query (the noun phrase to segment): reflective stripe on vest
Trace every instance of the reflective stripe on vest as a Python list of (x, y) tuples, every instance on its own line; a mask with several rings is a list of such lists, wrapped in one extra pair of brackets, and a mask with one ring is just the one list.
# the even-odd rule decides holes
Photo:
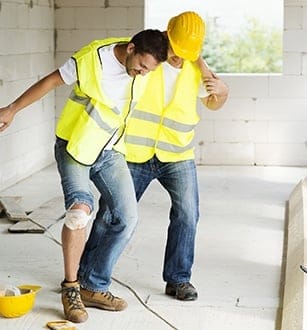
[(156, 123), (160, 123), (166, 127), (182, 132), (189, 132), (194, 129), (196, 125), (189, 125), (177, 122), (171, 119), (167, 118), (163, 118), (161, 123), (161, 116), (160, 116), (142, 111), (138, 110), (133, 110), (133, 112), (130, 118), (135, 118), (144, 120), (150, 122)]
[(174, 94), (170, 103), (164, 107), (164, 94), (163, 67), (161, 66), (151, 73), (149, 73), (149, 77), (145, 92), (135, 106), (131, 113), (126, 130), (125, 140), (127, 152), (127, 160), (133, 162), (144, 162), (150, 159), (156, 154), (159, 159), (164, 162), (170, 162), (189, 159), (193, 159), (194, 155), (193, 139), (194, 137), (194, 129), (199, 120), (196, 107), (197, 98), (200, 82), (200, 73), (197, 67), (190, 62), (185, 61), (177, 79)]
[[(69, 98), (77, 103), (79, 103), (85, 106), (87, 106), (90, 101), (91, 100), (87, 97), (83, 97), (76, 94), (74, 90), (73, 90), (70, 95)], [(114, 113), (118, 115), (121, 114), (121, 113), (117, 107), (110, 107), (111, 111), (112, 109)], [(88, 111), (87, 111), (88, 113), (90, 112)]]
[[(193, 145), (194, 144), (190, 144), (184, 147), (176, 146), (176, 145), (164, 142), (158, 141), (156, 147), (158, 149), (160, 149), (164, 151), (175, 153), (181, 153), (186, 151), (190, 149)], [(130, 136), (126, 136), (125, 141), (127, 143), (128, 143), (149, 147), (155, 147), (156, 141), (153, 139), (136, 136), (128, 135)]]
[[(96, 123), (101, 129), (105, 130), (111, 134), (115, 131), (111, 127), (106, 123), (108, 122), (103, 121), (100, 115), (99, 116), (99, 111), (93, 106), (89, 98), (87, 97), (78, 96), (73, 90), (69, 97), (73, 101), (82, 105), (85, 106), (85, 110), (88, 114)], [(120, 112), (117, 107), (112, 107), (114, 108), (110, 108), (115, 114), (119, 115), (121, 113)]]

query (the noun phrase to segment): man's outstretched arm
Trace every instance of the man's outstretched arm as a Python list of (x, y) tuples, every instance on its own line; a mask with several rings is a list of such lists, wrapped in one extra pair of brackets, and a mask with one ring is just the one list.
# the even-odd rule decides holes
[(40, 99), (50, 91), (54, 89), (59, 86), (64, 84), (58, 69), (43, 78), (34, 84), (30, 87), (20, 96), (17, 99), (7, 106), (0, 108), (0, 132), (6, 129), (10, 125), (14, 118), (17, 112), (23, 109), (29, 105)]

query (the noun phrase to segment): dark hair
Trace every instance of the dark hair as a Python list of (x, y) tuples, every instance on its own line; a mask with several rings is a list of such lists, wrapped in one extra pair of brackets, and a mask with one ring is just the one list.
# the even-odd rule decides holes
[(147, 53), (153, 56), (158, 62), (162, 62), (167, 60), (168, 46), (168, 40), (160, 30), (147, 29), (140, 32), (133, 36), (130, 42), (135, 45), (135, 50), (134, 50), (136, 54), (143, 54)]

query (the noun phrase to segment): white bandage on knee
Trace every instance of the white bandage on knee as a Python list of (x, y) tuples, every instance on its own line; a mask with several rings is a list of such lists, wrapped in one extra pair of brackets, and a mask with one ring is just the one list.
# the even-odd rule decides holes
[(91, 218), (91, 215), (87, 215), (85, 211), (80, 209), (71, 209), (67, 211), (65, 216), (64, 223), (69, 229), (74, 230), (81, 229), (86, 227)]

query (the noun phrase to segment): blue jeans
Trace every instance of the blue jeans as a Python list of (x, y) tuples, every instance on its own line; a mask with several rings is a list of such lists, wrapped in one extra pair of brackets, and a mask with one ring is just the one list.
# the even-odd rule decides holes
[(96, 292), (106, 292), (111, 282), (111, 276), (113, 268), (121, 253), (129, 241), (137, 224), (137, 206), (133, 184), (130, 173), (123, 155), (113, 150), (104, 150), (92, 166), (85, 166), (75, 161), (66, 151), (66, 142), (57, 138), (55, 148), (55, 153), (64, 193), (66, 210), (76, 203), (86, 203), (92, 211), (94, 208), (94, 198), (90, 186), (90, 181), (93, 182), (100, 194), (100, 200), (99, 205), (104, 206), (98, 210), (94, 220), (91, 232), (81, 259), (78, 275), (81, 286), (89, 290)]
[(199, 199), (197, 178), (195, 162), (192, 160), (162, 163), (155, 157), (144, 163), (128, 163), (129, 168), (134, 182), (137, 200), (139, 201), (148, 186), (152, 180), (157, 179), (169, 194), (171, 199), (170, 220), (164, 259), (163, 276), (164, 281), (175, 284), (185, 282), (189, 282), (191, 277), (191, 270), (194, 259), (194, 252), (196, 229), (199, 217)]

